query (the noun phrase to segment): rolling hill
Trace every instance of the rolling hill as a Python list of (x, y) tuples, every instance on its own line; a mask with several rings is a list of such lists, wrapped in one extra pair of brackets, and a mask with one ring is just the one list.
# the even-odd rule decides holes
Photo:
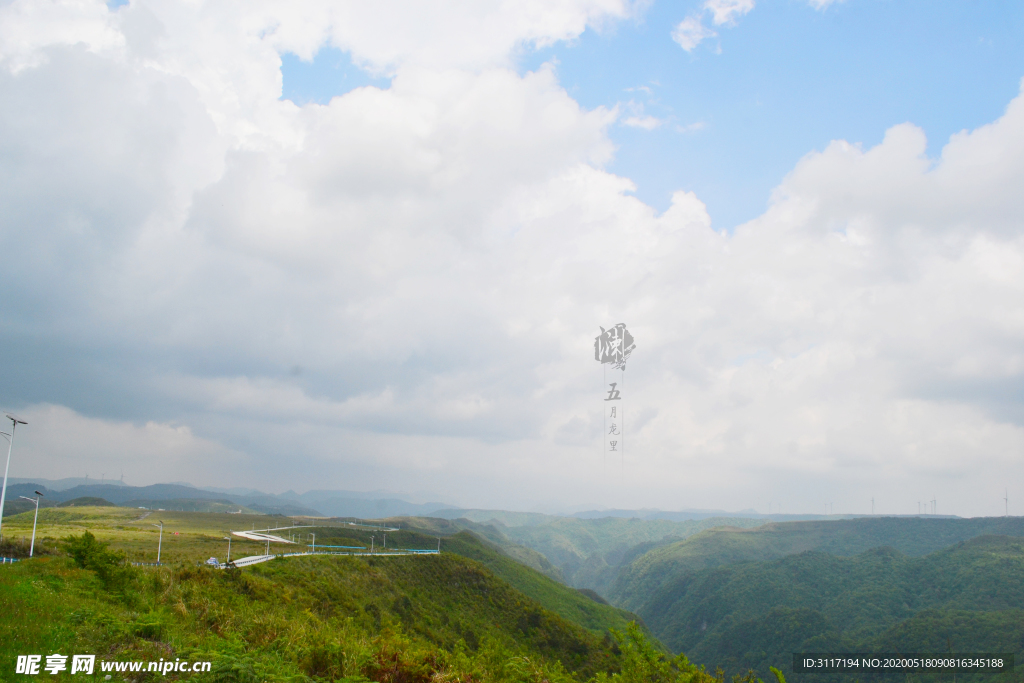
[[(852, 557), (842, 557), (819, 551), (809, 551), (766, 562), (737, 563), (690, 572), (664, 583), (646, 602), (640, 615), (671, 650), (686, 652), (692, 661), (720, 664), (729, 673), (739, 673), (751, 668), (767, 675), (769, 665), (779, 666), (789, 677), (792, 652), (1016, 652), (1019, 659), (1024, 652), (1024, 540), (1016, 536), (980, 536), (921, 557), (908, 557), (889, 547), (875, 548)], [(831, 680), (828, 676), (801, 674), (799, 680)]]
[(606, 595), (613, 604), (643, 614), (642, 608), (661, 586), (683, 575), (708, 568), (740, 562), (764, 561), (813, 550), (840, 556), (853, 556), (875, 547), (889, 546), (908, 556), (920, 556), (984, 534), (1024, 536), (1024, 517), (962, 519), (956, 518), (897, 518), (879, 517), (847, 520), (774, 523), (747, 529), (725, 527), (708, 530), (680, 541), (655, 548), (636, 558), (622, 569)]
[[(222, 526), (266, 523), (273, 518), (169, 511), (163, 515), (165, 566), (137, 568), (116, 561), (102, 572), (103, 560), (79, 569), (57, 550), (56, 538), (95, 532), (116, 551), (151, 561), (157, 529), (150, 526), (155, 517), (137, 509), (85, 508), (48, 508), (36, 550), (47, 555), (8, 566), (0, 574), (0, 600), (9, 618), (0, 623), (0, 660), (10, 661), (23, 652), (98, 652), (121, 659), (156, 659), (169, 656), (213, 660), (220, 668), (216, 680), (286, 680), (297, 676), (323, 680), (433, 680), (434, 673), (466, 680), (586, 680), (600, 672), (615, 672), (621, 665), (621, 654), (607, 628), (626, 630), (630, 615), (550, 579), (502, 554), (487, 542), (460, 530), (443, 539), (441, 556), (299, 556), (226, 571), (196, 565), (214, 549), (223, 549)], [(368, 546), (372, 534), (381, 543), (382, 530), (335, 526), (317, 528), (317, 544)], [(430, 548), (437, 538), (411, 528), (388, 534), (388, 547)], [(22, 514), (4, 524), (8, 544), (19, 544), (31, 527), (31, 515)], [(235, 555), (259, 552), (260, 543), (249, 549), (239, 540)]]

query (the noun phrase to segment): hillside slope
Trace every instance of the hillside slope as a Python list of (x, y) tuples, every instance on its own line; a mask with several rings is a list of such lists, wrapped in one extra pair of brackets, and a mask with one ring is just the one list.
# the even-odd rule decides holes
[[(674, 651), (685, 651), (695, 662), (716, 662), (734, 674), (752, 668), (766, 675), (768, 665), (780, 661), (787, 676), (792, 652), (1016, 652), (1018, 659), (1024, 652), (1024, 539), (1006, 536), (981, 536), (920, 558), (908, 557), (890, 548), (876, 548), (853, 557), (840, 557), (814, 550), (772, 561), (733, 564), (688, 573), (669, 581), (652, 594), (640, 612), (652, 631)], [(804, 673), (800, 680), (824, 680)]]
[(818, 551), (838, 556), (854, 556), (872, 548), (889, 546), (908, 556), (920, 556), (984, 534), (1024, 536), (1024, 517), (950, 519), (896, 518), (863, 518), (851, 520), (774, 523), (749, 529), (729, 528), (711, 529), (674, 543), (655, 548), (635, 559), (623, 568), (608, 591), (607, 596), (612, 603), (642, 614), (641, 608), (663, 584), (691, 572), (738, 562), (765, 561), (809, 551)]
[[(308, 549), (312, 532), (316, 535), (316, 547), (323, 550), (380, 547), (415, 549), (431, 549), (437, 546), (438, 536), (442, 536), (443, 556), (454, 554), (480, 564), (496, 577), (549, 611), (604, 638), (611, 628), (624, 632), (629, 621), (639, 619), (635, 615), (595, 600), (524, 565), (504, 554), (501, 549), (445, 520), (402, 519), (400, 532), (385, 532), (378, 528), (321, 520), (320, 526), (283, 531), (282, 536), (299, 540), (298, 546), (275, 547), (274, 552), (294, 552)], [(40, 512), (38, 546), (54, 548), (55, 539), (89, 530), (134, 561), (154, 562), (159, 530), (152, 522), (157, 520), (165, 523), (162, 550), (164, 563), (193, 565), (213, 555), (223, 559), (226, 548), (224, 537), (228, 528), (264, 528), (268, 526), (287, 526), (290, 522), (272, 517), (165, 511), (157, 513), (123, 508), (51, 508)], [(5, 536), (20, 540), (26, 551), (33, 520), (33, 513), (24, 513), (7, 520), (4, 526)], [(263, 544), (234, 537), (233, 557), (264, 553)]]
[(556, 581), (533, 570), (489, 547), (468, 532), (461, 532), (445, 541), (446, 552), (455, 553), (481, 563), (496, 575), (549, 610), (596, 633), (605, 634), (610, 628), (624, 632), (629, 621), (639, 621), (639, 617), (625, 610), (595, 601), (583, 593)]
[(11, 662), (26, 652), (94, 652), (117, 661), (178, 658), (213, 661), (218, 680), (286, 680), (297, 675), (332, 681), (347, 676), (366, 676), (374, 680), (428, 681), (435, 672), (475, 676), (474, 680), (520, 680), (513, 669), (526, 667), (548, 680), (584, 680), (598, 672), (617, 669), (619, 659), (612, 642), (543, 608), (478, 563), (451, 552), (439, 556), (371, 557), (317, 556), (281, 559), (240, 570), (220, 570), (191, 566), (110, 570), (107, 575), (73, 567), (66, 557), (46, 557), (9, 566), (0, 574), (0, 596), (6, 617), (0, 625), (0, 661)]

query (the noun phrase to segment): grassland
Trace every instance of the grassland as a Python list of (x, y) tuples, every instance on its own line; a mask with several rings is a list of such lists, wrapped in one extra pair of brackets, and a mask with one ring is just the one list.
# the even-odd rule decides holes
[[(229, 530), (288, 526), (294, 522), (315, 524), (317, 528), (278, 532), (285, 538), (302, 533), (306, 538), (287, 550), (302, 550), (313, 532), (318, 546), (349, 545), (379, 548), (385, 534), (379, 529), (355, 528), (334, 520), (290, 519), (275, 516), (159, 511), (112, 507), (76, 507), (40, 509), (36, 558), (0, 568), (0, 599), (5, 617), (0, 624), (0, 680), (16, 680), (10, 671), (17, 654), (62, 652), (91, 653), (117, 661), (168, 658), (208, 659), (218, 663), (213, 680), (256, 681), (284, 680), (477, 681), (581, 681), (618, 672), (632, 650), (622, 651), (608, 628), (638, 635), (645, 651), (663, 659), (664, 649), (628, 623), (633, 615), (590, 598), (514, 561), (494, 546), (452, 525), (440, 531), (429, 521), (424, 528), (387, 533), (388, 548), (433, 548), (441, 534), (441, 556), (305, 556), (279, 559), (240, 570), (219, 570), (201, 565), (210, 556), (225, 558)], [(63, 538), (83, 538), (86, 531), (108, 547), (94, 564), (76, 565), (61, 549)], [(5, 549), (24, 554), (32, 526), (31, 512), (4, 519)], [(265, 545), (233, 537), (232, 557), (264, 553)], [(155, 562), (161, 520), (164, 526), (160, 566), (137, 566), (111, 559), (120, 556), (131, 562)], [(703, 680), (694, 669), (687, 680)]]
[[(223, 539), (230, 531), (288, 525), (290, 520), (278, 516), (170, 511), (154, 511), (121, 507), (53, 507), (39, 510), (37, 529), (37, 544), (55, 549), (57, 540), (89, 529), (99, 540), (110, 543), (113, 549), (125, 552), (129, 560), (135, 562), (156, 562), (159, 530), (154, 524), (163, 520), (164, 526), (160, 560), (168, 564), (198, 562), (213, 556), (226, 558), (227, 542)], [(28, 512), (4, 518), (3, 531), (6, 539), (27, 539), (31, 536), (33, 513)], [(232, 542), (232, 555), (262, 554), (263, 544), (236, 538)]]
[[(447, 672), (482, 680), (583, 680), (618, 668), (618, 651), (612, 640), (550, 611), (497, 576), (484, 562), (525, 582), (530, 571), (465, 534), (444, 541), (482, 559), (482, 563), (451, 551), (438, 556), (310, 556), (281, 559), (242, 570), (216, 570), (198, 564), (211, 555), (225, 556), (226, 542), (220, 539), (229, 529), (284, 526), (280, 517), (173, 512), (150, 513), (124, 508), (52, 508), (41, 512), (38, 544), (44, 555), (2, 568), (0, 581), (4, 618), (0, 625), (0, 678), (10, 680), (15, 655), (34, 652), (83, 652), (124, 660), (176, 657), (217, 660), (220, 680), (361, 680), (429, 680)], [(161, 567), (119, 566), (107, 573), (77, 567), (57, 550), (57, 538), (89, 532), (135, 561), (154, 561), (159, 530), (149, 525), (164, 521), (163, 562)], [(315, 529), (318, 543), (362, 545), (375, 532), (338, 526)], [(5, 520), (6, 541), (19, 546), (31, 529), (31, 514)], [(414, 530), (389, 534), (389, 545), (429, 547), (435, 540)], [(264, 545), (233, 541), (234, 555), (262, 553)], [(546, 589), (558, 594), (547, 578), (537, 575)], [(578, 595), (580, 602), (605, 607)]]

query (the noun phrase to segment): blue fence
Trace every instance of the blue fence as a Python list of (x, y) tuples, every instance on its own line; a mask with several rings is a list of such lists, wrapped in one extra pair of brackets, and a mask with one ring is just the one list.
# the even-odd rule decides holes
[(21, 560), (18, 558), (14, 558), (0, 557), (0, 564), (5, 564), (17, 562)]

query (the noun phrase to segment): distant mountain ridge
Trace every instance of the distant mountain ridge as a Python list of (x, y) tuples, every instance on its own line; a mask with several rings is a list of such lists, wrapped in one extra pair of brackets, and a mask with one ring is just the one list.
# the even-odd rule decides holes
[(8, 477), (8, 487), (14, 484), (33, 484), (43, 486), (52, 491), (60, 491), (81, 485), (106, 484), (118, 486), (126, 485), (117, 479), (100, 479), (85, 477), (73, 477), (54, 480), (41, 478)]
[[(317, 509), (327, 516), (338, 517), (377, 518), (405, 516), (430, 516), (437, 511), (452, 508), (451, 504), (438, 502), (414, 503), (401, 499), (382, 491), (377, 491), (364, 493), (348, 491), (312, 490), (300, 495), (292, 491), (280, 494), (279, 498)], [(373, 496), (389, 496), (382, 498)]]
[[(377, 518), (401, 516), (427, 516), (439, 509), (452, 509), (449, 503), (412, 503), (395, 497), (381, 498), (373, 496), (388, 495), (383, 491), (366, 492), (315, 490), (301, 494), (291, 491), (280, 494), (269, 494), (254, 489), (236, 488), (195, 487), (178, 483), (148, 485), (139, 487), (110, 482), (100, 483), (92, 479), (77, 478), (58, 480), (20, 478), (16, 484), (12, 478), (8, 485), (8, 505), (22, 495), (31, 496), (38, 488), (44, 495), (44, 506), (82, 497), (102, 498), (116, 504), (152, 507), (161, 506), (159, 501), (174, 501), (174, 509), (218, 511), (225, 505), (236, 505), (249, 511), (292, 516)], [(22, 511), (21, 503), (5, 510), (5, 515)]]
[[(175, 509), (202, 509), (197, 505), (190, 505), (185, 501), (206, 501), (219, 504), (236, 505), (267, 514), (323, 516), (317, 509), (304, 506), (266, 494), (255, 496), (233, 496), (229, 498), (222, 494), (179, 484), (157, 484), (140, 487), (104, 484), (77, 485), (63, 490), (39, 489), (50, 503), (58, 503), (81, 497), (91, 497), (102, 498), (118, 505), (144, 505), (148, 507), (156, 506), (162, 501), (176, 501)], [(35, 483), (22, 483), (8, 487), (8, 498), (21, 495), (29, 495), (37, 487)]]

